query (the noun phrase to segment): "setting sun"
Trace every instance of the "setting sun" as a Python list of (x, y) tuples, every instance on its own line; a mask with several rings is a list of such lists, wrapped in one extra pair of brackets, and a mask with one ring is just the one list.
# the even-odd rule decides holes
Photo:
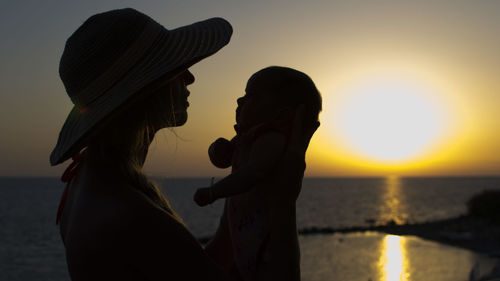
[(403, 79), (385, 78), (363, 83), (361, 86), (351, 89), (335, 121), (345, 142), (351, 146), (356, 151), (375, 160), (391, 162), (405, 160), (417, 156), (428, 148), (438, 139), (443, 131), (445, 123), (442, 111), (431, 97), (434, 93), (418, 84), (408, 80)]

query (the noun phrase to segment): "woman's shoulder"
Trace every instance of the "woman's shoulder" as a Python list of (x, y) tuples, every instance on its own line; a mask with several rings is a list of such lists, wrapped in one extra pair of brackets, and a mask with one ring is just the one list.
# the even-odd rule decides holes
[(116, 222), (121, 228), (125, 228), (130, 232), (141, 231), (142, 229), (151, 228), (157, 229), (162, 228), (169, 228), (171, 233), (173, 229), (183, 228), (184, 226), (178, 217), (164, 209), (154, 202), (142, 192), (129, 185), (120, 187), (123, 189), (118, 196), (115, 192), (114, 204), (118, 205), (116, 212), (111, 214), (110, 219), (112, 222)]
[(138, 192), (114, 194), (115, 198), (104, 203), (100, 200), (91, 206), (94, 210), (86, 214), (80, 214), (76, 220), (70, 223), (70, 230), (65, 240), (67, 251), (74, 253), (78, 256), (99, 255), (110, 257), (119, 260), (136, 260), (132, 263), (141, 263), (135, 257), (145, 256), (148, 252), (160, 259), (160, 250), (175, 253), (181, 253), (186, 245), (196, 246), (197, 241), (190, 233), (181, 221), (167, 212), (156, 206)]
[[(129, 184), (121, 182), (112, 182), (104, 181), (99, 183), (93, 182), (85, 186), (77, 186), (74, 188), (84, 190), (75, 195), (74, 203), (69, 206), (70, 210), (69, 219), (65, 225), (69, 228), (67, 233), (71, 236), (77, 236), (79, 241), (85, 241), (94, 240), (95, 243), (100, 242), (110, 244), (119, 243), (129, 235), (136, 236), (141, 234), (141, 228), (151, 228), (158, 225), (169, 228), (178, 228), (180, 224), (177, 219), (159, 207), (141, 192)], [(87, 238), (81, 239), (82, 232), (86, 234)]]
[[(86, 206), (87, 210), (93, 207), (93, 210), (84, 214), (71, 223), (72, 232), (66, 245), (68, 261), (74, 268), (83, 269), (95, 266), (108, 260), (117, 266), (130, 265), (149, 277), (164, 274), (167, 267), (169, 273), (175, 276), (188, 275), (186, 270), (202, 266), (207, 270), (214, 271), (215, 267), (206, 260), (203, 249), (179, 219), (157, 206), (139, 191), (133, 189), (129, 186), (114, 186), (122, 189), (116, 191), (109, 190), (96, 195), (92, 198), (95, 202)], [(184, 259), (187, 254), (188, 259)]]
[[(181, 275), (186, 276), (195, 276), (202, 279), (204, 271), (209, 276), (219, 274), (215, 264), (210, 260), (197, 240), (190, 232), (184, 224), (179, 218), (157, 206), (146, 197), (141, 196), (137, 196), (138, 201), (134, 203), (136, 208), (127, 209), (127, 220), (120, 222), (123, 227), (121, 231), (125, 233), (118, 246), (127, 251), (123, 254), (130, 258), (130, 262), (143, 270), (155, 275), (156, 270), (158, 275), (164, 274), (165, 266), (169, 267), (169, 274), (173, 276)], [(185, 280), (195, 280), (190, 277)], [(199, 269), (200, 271), (193, 271), (193, 269)]]

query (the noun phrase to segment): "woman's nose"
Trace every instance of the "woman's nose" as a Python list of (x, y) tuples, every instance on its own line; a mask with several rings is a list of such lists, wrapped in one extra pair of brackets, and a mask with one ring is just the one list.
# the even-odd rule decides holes
[(244, 97), (241, 97), (237, 99), (237, 105), (240, 106), (242, 105), (244, 101)]
[(194, 75), (188, 70), (186, 70), (183, 76), (185, 77), (183, 77), (185, 84), (185, 85), (189, 85), (194, 83), (195, 79)]

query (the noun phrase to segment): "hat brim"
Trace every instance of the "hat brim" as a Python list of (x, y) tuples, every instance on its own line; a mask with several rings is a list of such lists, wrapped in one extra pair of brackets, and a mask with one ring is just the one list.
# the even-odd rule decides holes
[(194, 64), (216, 52), (229, 43), (232, 32), (232, 27), (227, 21), (221, 18), (213, 18), (178, 28), (170, 31), (160, 38), (158, 44), (145, 55), (143, 59), (137, 64), (116, 84), (103, 95), (84, 108), (73, 107), (60, 132), (57, 144), (50, 156), (51, 165), (60, 164), (82, 149), (86, 144), (89, 137), (95, 132), (97, 127), (133, 99), (139, 91), (160, 78), (167, 80), (176, 76)]

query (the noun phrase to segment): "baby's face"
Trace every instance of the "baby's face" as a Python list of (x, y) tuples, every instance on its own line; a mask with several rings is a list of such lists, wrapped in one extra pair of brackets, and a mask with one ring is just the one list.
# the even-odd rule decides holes
[(273, 98), (273, 94), (267, 90), (266, 83), (260, 82), (248, 81), (246, 89), (246, 94), (237, 100), (238, 106), (236, 110), (236, 122), (240, 129), (244, 131), (253, 127), (263, 122), (272, 120), (276, 112), (276, 102)]

